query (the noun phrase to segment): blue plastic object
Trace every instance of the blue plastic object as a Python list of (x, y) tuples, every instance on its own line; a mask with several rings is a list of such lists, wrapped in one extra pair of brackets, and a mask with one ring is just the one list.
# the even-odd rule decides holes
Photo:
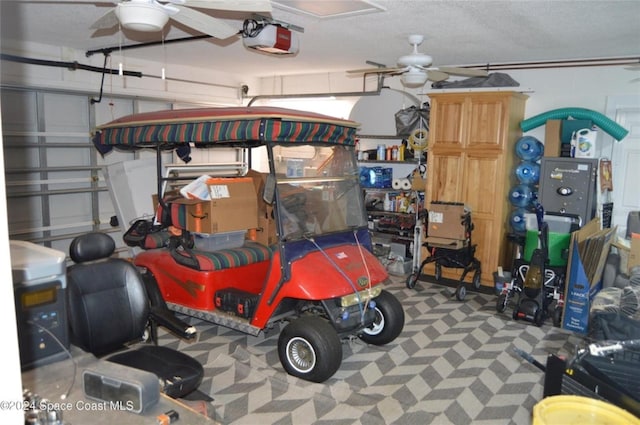
[(516, 177), (520, 183), (533, 185), (538, 184), (540, 175), (540, 165), (534, 162), (530, 161), (523, 161), (516, 167), (515, 171)]
[(525, 215), (528, 211), (524, 208), (516, 208), (511, 212), (510, 217), (510, 224), (514, 233), (524, 235), (526, 232), (526, 224)]
[(524, 184), (520, 184), (511, 188), (509, 195), (509, 199), (511, 204), (515, 207), (525, 208), (532, 206), (535, 200), (537, 200), (537, 193), (532, 186)]
[(361, 186), (365, 188), (388, 188), (392, 187), (392, 168), (372, 167), (360, 167), (359, 171), (359, 175)]
[(516, 142), (515, 147), (515, 152), (518, 158), (522, 160), (529, 161), (535, 161), (539, 160), (542, 156), (544, 151), (544, 147), (543, 143), (536, 138), (532, 136), (523, 136)]

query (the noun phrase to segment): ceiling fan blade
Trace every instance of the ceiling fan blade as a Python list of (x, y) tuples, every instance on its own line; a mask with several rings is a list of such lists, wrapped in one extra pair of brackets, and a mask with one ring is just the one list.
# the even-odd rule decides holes
[(272, 12), (271, 0), (184, 0), (184, 5), (190, 7), (209, 9), (233, 11), (260, 12)]
[(449, 78), (449, 74), (438, 70), (426, 70), (427, 74), (428, 80), (435, 82), (445, 81)]
[(489, 76), (487, 72), (483, 70), (465, 68), (453, 67), (437, 67), (437, 70), (452, 75), (458, 76), (477, 77), (484, 77)]
[(118, 24), (118, 19), (115, 13), (115, 8), (113, 8), (104, 14), (90, 26), (90, 29), (95, 29), (95, 30), (111, 28)]
[(347, 73), (397, 73), (406, 71), (407, 70), (406, 66), (401, 68), (368, 68), (362, 69), (348, 70)]
[(203, 33), (219, 39), (227, 39), (239, 33), (239, 29), (235, 28), (223, 21), (200, 12), (181, 6), (176, 6), (181, 10), (177, 14), (172, 16), (171, 18), (180, 23)]

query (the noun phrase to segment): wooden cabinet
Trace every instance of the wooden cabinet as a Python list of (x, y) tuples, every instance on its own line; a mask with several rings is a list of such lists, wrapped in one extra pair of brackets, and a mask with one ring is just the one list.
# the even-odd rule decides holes
[[(527, 96), (516, 92), (493, 92), (439, 93), (430, 94), (431, 108), (425, 203), (427, 210), (432, 201), (463, 202), (471, 208), (473, 225), (472, 242), (477, 245), (476, 256), (481, 262), (482, 272), (482, 285), (493, 286), (493, 273), (499, 265), (508, 269), (511, 265), (511, 249), (506, 237), (509, 231), (508, 217), (511, 209), (507, 193), (516, 180), (512, 177), (515, 159), (514, 146), (521, 133), (519, 125), (523, 118)], [(442, 268), (442, 277), (458, 280), (462, 269)], [(434, 263), (424, 268), (425, 273), (434, 275)]]

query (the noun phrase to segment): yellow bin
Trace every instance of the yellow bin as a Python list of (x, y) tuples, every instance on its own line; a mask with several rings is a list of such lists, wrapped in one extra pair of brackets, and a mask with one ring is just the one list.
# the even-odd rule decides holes
[(545, 398), (534, 406), (533, 413), (533, 425), (640, 425), (640, 419), (628, 412), (612, 404), (598, 400), (586, 397), (570, 395), (559, 395)]

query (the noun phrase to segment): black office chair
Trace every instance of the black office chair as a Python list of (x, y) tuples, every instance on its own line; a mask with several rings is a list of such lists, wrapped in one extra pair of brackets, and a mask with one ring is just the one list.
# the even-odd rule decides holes
[(162, 391), (170, 397), (181, 398), (195, 391), (201, 383), (204, 373), (202, 365), (195, 359), (176, 350), (154, 344), (128, 344), (141, 341), (150, 324), (159, 324), (184, 337), (195, 337), (195, 329), (175, 317), (163, 302), (151, 302), (143, 277), (131, 262), (118, 258), (110, 258), (115, 249), (115, 242), (108, 234), (93, 232), (75, 238), (69, 247), (70, 257), (76, 263), (67, 268), (67, 296), (71, 343), (106, 360), (154, 373), (160, 379)]

